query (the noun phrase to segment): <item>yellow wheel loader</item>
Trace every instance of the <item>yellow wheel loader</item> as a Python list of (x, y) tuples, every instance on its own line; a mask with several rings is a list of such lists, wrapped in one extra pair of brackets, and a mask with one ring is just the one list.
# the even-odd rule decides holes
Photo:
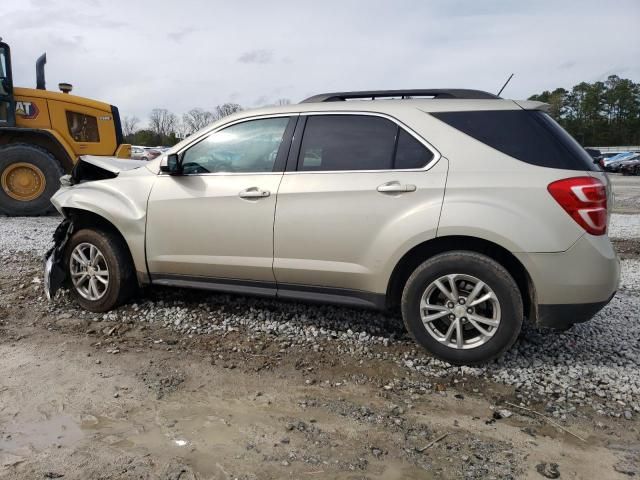
[(70, 94), (72, 86), (66, 83), (59, 84), (60, 92), (46, 91), (44, 68), (47, 59), (45, 53), (36, 61), (36, 89), (13, 87), (10, 48), (0, 39), (0, 214), (29, 216), (45, 214), (53, 209), (49, 199), (59, 187), (61, 175), (70, 172), (80, 155), (100, 155), (130, 158), (130, 145), (124, 144), (119, 113), (115, 106)]

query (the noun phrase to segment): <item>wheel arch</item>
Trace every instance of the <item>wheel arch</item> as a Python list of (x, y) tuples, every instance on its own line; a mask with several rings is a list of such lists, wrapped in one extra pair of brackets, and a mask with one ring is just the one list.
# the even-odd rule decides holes
[[(128, 260), (132, 266), (135, 266), (130, 246), (121, 232), (118, 227), (106, 218), (94, 212), (77, 208), (69, 207), (64, 207), (63, 212), (64, 216), (72, 221), (74, 226), (74, 232), (83, 228), (98, 228), (109, 232), (117, 236), (125, 247), (128, 254)], [(146, 283), (138, 274), (138, 276), (138, 284)]]
[(466, 250), (486, 255), (502, 265), (513, 277), (520, 291), (524, 309), (524, 315), (535, 322), (537, 317), (535, 288), (529, 274), (523, 264), (510, 252), (505, 248), (491, 241), (471, 236), (444, 236), (431, 239), (416, 245), (403, 255), (394, 268), (389, 280), (386, 293), (387, 307), (394, 310), (399, 306), (404, 286), (412, 272), (424, 261), (438, 254), (456, 250)]
[(28, 144), (37, 146), (47, 151), (53, 155), (67, 173), (73, 168), (75, 156), (70, 146), (55, 131), (44, 129), (39, 129), (12, 127), (0, 128), (0, 146), (5, 146), (15, 144)]

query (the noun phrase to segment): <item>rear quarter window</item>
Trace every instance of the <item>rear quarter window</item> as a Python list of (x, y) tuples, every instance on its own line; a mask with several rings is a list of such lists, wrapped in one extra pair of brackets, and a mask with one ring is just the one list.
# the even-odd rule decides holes
[(502, 110), (500, 111), (472, 111), (431, 113), (433, 116), (464, 133), (499, 151), (526, 163), (544, 167), (573, 170), (600, 171), (584, 148), (547, 114), (540, 111), (512, 110)]

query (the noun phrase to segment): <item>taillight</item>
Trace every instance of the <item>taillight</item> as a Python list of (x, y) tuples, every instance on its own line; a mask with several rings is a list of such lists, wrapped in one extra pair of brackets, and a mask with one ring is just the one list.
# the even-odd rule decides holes
[(574, 220), (591, 235), (605, 235), (607, 224), (607, 194), (605, 185), (597, 179), (592, 177), (574, 177), (557, 181), (548, 185), (548, 190), (553, 197)]

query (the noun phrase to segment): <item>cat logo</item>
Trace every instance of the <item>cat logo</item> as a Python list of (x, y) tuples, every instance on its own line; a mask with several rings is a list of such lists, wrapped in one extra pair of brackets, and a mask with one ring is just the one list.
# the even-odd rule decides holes
[(24, 119), (34, 119), (39, 115), (39, 110), (36, 104), (31, 102), (21, 101), (16, 101), (16, 115), (20, 115)]

